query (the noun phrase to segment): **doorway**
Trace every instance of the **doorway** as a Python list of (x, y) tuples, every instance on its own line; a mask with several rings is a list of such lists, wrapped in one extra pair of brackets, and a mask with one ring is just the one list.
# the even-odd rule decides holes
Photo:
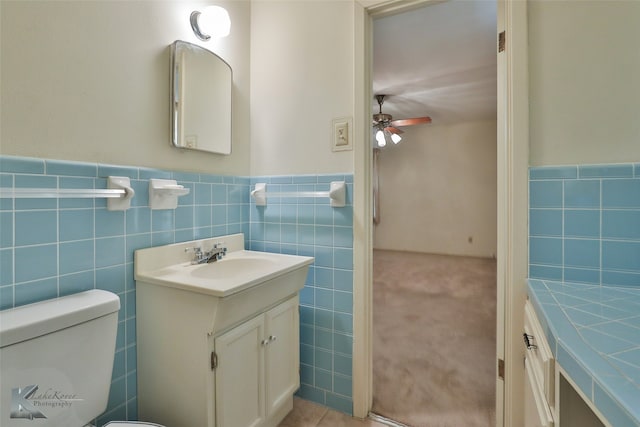
[(399, 119), (429, 115), (433, 123), (402, 128), (402, 141), (377, 150), (374, 156), (374, 186), (380, 191), (373, 199), (381, 202), (374, 207), (377, 223), (374, 227), (372, 256), (373, 262), (373, 412), (406, 425), (448, 425), (495, 426), (496, 270), (496, 151), (497, 147), (496, 122), (495, 3), (452, 0), (377, 19), (373, 23), (373, 94), (387, 94), (383, 112)]
[[(525, 280), (527, 276), (528, 201), (528, 144), (529, 138), (527, 8), (527, 1), (515, 2), (498, 0), (496, 39), (498, 50), (498, 199), (497, 280), (498, 284), (496, 366), (496, 427), (523, 425), (524, 370), (521, 361), (524, 356), (521, 339), (523, 324), (522, 311), (526, 297)], [(424, 5), (432, 0), (376, 2), (371, 6), (355, 5), (354, 73), (357, 80), (366, 83), (354, 87), (355, 110), (354, 115), (354, 225), (354, 264), (359, 267), (354, 269), (354, 334), (353, 357), (353, 412), (356, 417), (367, 418), (372, 402), (372, 248), (371, 127), (371, 100), (373, 96), (370, 86), (371, 35), (372, 17), (400, 10), (406, 11), (418, 5)]]

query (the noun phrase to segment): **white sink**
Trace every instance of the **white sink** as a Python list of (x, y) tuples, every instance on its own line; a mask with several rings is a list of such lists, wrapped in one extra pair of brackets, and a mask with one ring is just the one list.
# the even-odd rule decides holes
[(266, 272), (270, 270), (277, 269), (279, 265), (279, 260), (266, 256), (262, 256), (250, 251), (238, 251), (230, 254), (221, 260), (207, 264), (199, 265), (189, 269), (189, 274), (195, 277), (209, 279), (230, 279), (253, 272)]
[[(227, 297), (298, 269), (305, 268), (314, 261), (309, 257), (243, 250), (244, 236), (240, 234), (222, 237), (182, 243), (135, 251), (135, 277), (137, 281), (191, 291), (219, 297)], [(198, 246), (207, 251), (217, 243), (227, 248), (227, 255), (220, 260), (207, 264), (191, 264), (192, 255), (184, 250)]]

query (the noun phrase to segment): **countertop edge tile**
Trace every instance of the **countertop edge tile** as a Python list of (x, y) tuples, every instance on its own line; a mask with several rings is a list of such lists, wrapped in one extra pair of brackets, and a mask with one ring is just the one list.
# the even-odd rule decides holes
[[(570, 375), (571, 374), (562, 363), (574, 362), (584, 374), (582, 378), (571, 378), (578, 384), (592, 382), (593, 386), (593, 392), (586, 393), (591, 403), (611, 422), (618, 420), (631, 420), (635, 426), (640, 427), (640, 410), (629, 403), (640, 401), (640, 388), (605, 358), (602, 352), (606, 353), (606, 349), (597, 349), (590, 343), (585, 341), (578, 331), (579, 325), (574, 324), (563, 310), (571, 306), (565, 307), (562, 302), (564, 298), (555, 298), (555, 293), (561, 293), (565, 295), (573, 290), (579, 290), (581, 286), (575, 286), (557, 281), (547, 281), (535, 279), (527, 279), (527, 285), (529, 298), (540, 321), (549, 342), (558, 343), (551, 347), (554, 356), (559, 365)], [(607, 287), (599, 287), (602, 295), (606, 298)], [(617, 319), (606, 319), (611, 322)]]

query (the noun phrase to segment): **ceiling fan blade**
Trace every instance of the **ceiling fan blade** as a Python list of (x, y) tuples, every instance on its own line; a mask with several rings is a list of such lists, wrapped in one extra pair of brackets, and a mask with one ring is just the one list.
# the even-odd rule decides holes
[(398, 134), (402, 134), (405, 132), (397, 128), (392, 126), (389, 126), (384, 129), (387, 130), (392, 133)]
[(400, 119), (391, 121), (391, 126), (395, 127), (404, 126), (409, 126), (413, 125), (431, 123), (432, 119), (430, 117), (426, 116), (425, 117), (421, 117), (406, 119)]

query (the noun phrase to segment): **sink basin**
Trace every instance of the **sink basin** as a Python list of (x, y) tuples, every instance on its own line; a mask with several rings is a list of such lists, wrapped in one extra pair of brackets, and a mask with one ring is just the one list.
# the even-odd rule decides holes
[(259, 271), (264, 271), (272, 268), (277, 267), (277, 262), (267, 257), (263, 257), (248, 255), (244, 254), (240, 255), (236, 252), (231, 254), (227, 257), (212, 263), (199, 265), (189, 269), (189, 274), (195, 277), (213, 279), (226, 279), (243, 274), (248, 271), (254, 270)]
[[(212, 239), (204, 241), (189, 242), (135, 251), (135, 280), (158, 285), (193, 291), (219, 297), (226, 297), (301, 268), (305, 268), (313, 262), (313, 258), (309, 257), (244, 250), (244, 237), (240, 234), (241, 243), (236, 242), (235, 235), (224, 237), (225, 241)], [(228, 250), (227, 255), (220, 260), (207, 264), (191, 265), (190, 256), (184, 250), (198, 245), (205, 249), (212, 247), (213, 243), (222, 243)]]

